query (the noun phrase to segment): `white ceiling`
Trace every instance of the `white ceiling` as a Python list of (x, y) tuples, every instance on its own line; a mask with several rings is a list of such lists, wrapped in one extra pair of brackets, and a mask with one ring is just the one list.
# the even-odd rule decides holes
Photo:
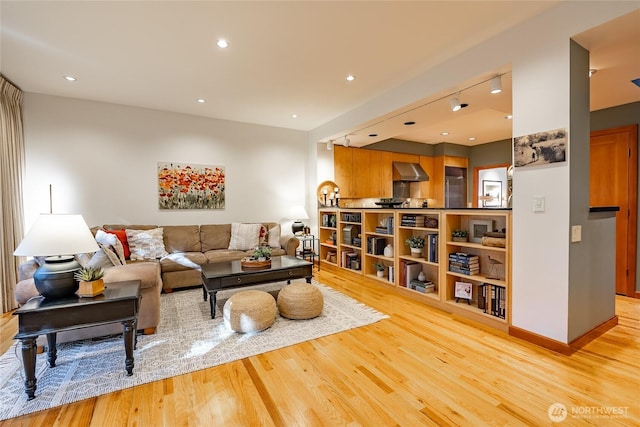
[[(558, 1), (430, 1), (396, 2), (360, 1), (354, 2), (190, 1), (1, 1), (0, 72), (24, 91), (114, 103), (175, 112), (308, 131), (320, 126), (471, 47), (556, 5)], [(494, 70), (503, 75), (503, 94), (487, 96), (481, 85), (464, 91), (462, 101), (474, 106), (460, 111), (458, 117), (436, 117), (425, 127), (408, 129), (401, 124), (385, 130), (398, 138), (433, 143), (444, 140), (438, 133), (444, 130), (461, 135), (462, 140), (446, 139), (450, 142), (472, 144), (510, 138), (510, 124), (503, 116), (511, 110), (510, 70)], [(606, 81), (608, 88), (618, 81), (615, 70), (625, 68), (639, 78), (638, 51), (640, 14), (581, 36), (579, 42), (592, 51), (593, 66), (602, 70), (592, 78), (592, 110), (640, 100), (640, 91), (610, 90), (601, 96), (597, 81)], [(231, 46), (224, 51), (214, 46), (217, 38), (226, 38)], [(465, 88), (492, 77), (488, 75), (460, 85)], [(434, 104), (430, 99), (430, 105), (412, 105), (414, 115)], [(616, 46), (623, 46), (624, 60), (620, 61)], [(76, 83), (64, 81), (65, 74), (77, 77)], [(345, 81), (347, 73), (357, 76), (354, 82)], [(478, 138), (474, 143), (465, 140), (469, 133)], [(205, 98), (207, 103), (196, 103), (197, 98)]]

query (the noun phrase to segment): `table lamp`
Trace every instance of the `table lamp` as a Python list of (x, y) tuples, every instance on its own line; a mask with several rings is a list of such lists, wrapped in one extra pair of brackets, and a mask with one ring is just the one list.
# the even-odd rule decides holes
[(25, 236), (14, 252), (14, 256), (24, 256), (45, 257), (45, 263), (38, 268), (34, 274), (34, 284), (39, 293), (46, 298), (60, 298), (74, 294), (78, 289), (78, 283), (74, 277), (74, 273), (82, 267), (74, 258), (75, 254), (97, 252), (99, 248), (92, 233), (81, 215), (55, 214), (41, 214)]
[(292, 231), (294, 234), (298, 234), (302, 233), (304, 229), (304, 224), (300, 221), (303, 219), (310, 219), (304, 207), (299, 205), (297, 206), (292, 206), (290, 214), (290, 219), (293, 219), (294, 221), (292, 225)]

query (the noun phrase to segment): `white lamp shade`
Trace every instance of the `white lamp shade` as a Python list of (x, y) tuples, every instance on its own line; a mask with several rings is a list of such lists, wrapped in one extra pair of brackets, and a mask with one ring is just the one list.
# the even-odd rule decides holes
[(99, 248), (92, 233), (81, 215), (55, 214), (41, 214), (13, 253), (17, 256), (46, 256), (71, 255), (97, 252)]
[(309, 219), (309, 217), (304, 207), (304, 206), (297, 205), (291, 207), (290, 215), (290, 219), (298, 220), (305, 219)]

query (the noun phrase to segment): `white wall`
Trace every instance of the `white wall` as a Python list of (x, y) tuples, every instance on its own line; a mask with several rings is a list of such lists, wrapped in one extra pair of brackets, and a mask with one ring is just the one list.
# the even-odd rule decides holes
[[(289, 206), (306, 204), (309, 181), (307, 170), (310, 161), (307, 134), (303, 132), (104, 103), (26, 93), (24, 103), (26, 151), (25, 204), (25, 224), (28, 229), (39, 213), (49, 212), (49, 184), (53, 189), (53, 213), (81, 213), (90, 226), (109, 223), (173, 225), (262, 221), (275, 221), (290, 225)], [(160, 211), (158, 207), (157, 166), (158, 161), (172, 161), (185, 163), (223, 165), (226, 172), (226, 208), (222, 210), (194, 210)]]

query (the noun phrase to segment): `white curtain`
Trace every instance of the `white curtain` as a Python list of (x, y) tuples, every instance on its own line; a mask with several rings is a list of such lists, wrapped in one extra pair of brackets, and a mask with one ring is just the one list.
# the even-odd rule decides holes
[(14, 297), (14, 292), (17, 281), (17, 269), (20, 262), (25, 259), (13, 256), (13, 252), (22, 239), (24, 231), (23, 224), (23, 196), (22, 183), (25, 164), (23, 122), (22, 91), (0, 75), (0, 305), (4, 313), (16, 308), (17, 304)]

